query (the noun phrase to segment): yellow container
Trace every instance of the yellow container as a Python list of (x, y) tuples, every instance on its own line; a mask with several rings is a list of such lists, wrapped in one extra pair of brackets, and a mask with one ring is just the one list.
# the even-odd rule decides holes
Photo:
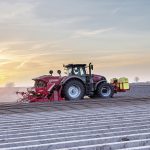
[(129, 81), (128, 78), (124, 77), (120, 78), (119, 77), (118, 83), (119, 81), (119, 86), (121, 90), (129, 90), (130, 89), (129, 85)]

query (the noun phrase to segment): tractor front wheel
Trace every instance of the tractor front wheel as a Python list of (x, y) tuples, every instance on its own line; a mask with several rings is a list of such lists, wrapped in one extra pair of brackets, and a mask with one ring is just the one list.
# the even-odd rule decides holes
[(83, 98), (85, 94), (85, 90), (84, 86), (80, 81), (76, 80), (73, 80), (69, 81), (64, 85), (63, 90), (63, 94), (66, 100), (78, 100), (83, 99)]
[(112, 85), (111, 85), (108, 83), (104, 83), (100, 84), (97, 88), (97, 95), (98, 97), (107, 98), (113, 97), (114, 93), (114, 89), (113, 89)]

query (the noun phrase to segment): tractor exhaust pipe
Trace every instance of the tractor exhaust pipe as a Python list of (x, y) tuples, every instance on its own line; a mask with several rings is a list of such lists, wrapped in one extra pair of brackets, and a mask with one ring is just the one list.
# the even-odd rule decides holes
[[(89, 63), (89, 74), (90, 84), (90, 88), (93, 93), (94, 89), (94, 88), (92, 74), (93, 67), (92, 63)], [(94, 94), (92, 93), (91, 93), (92, 95)]]

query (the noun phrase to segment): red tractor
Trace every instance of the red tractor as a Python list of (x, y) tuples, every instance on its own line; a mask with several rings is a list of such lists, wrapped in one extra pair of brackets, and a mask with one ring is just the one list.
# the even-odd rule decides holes
[(93, 98), (96, 97), (106, 98), (113, 97), (114, 93), (120, 92), (124, 92), (127, 90), (125, 89), (120, 89), (118, 85), (118, 81), (114, 80), (112, 83), (108, 83), (105, 77), (104, 76), (92, 74), (91, 71), (93, 70), (93, 66), (91, 63), (87, 66), (86, 64), (72, 64), (64, 65), (64, 67), (67, 72), (67, 76), (61, 76), (61, 71), (59, 70), (56, 72), (60, 75), (58, 76), (53, 76), (53, 70), (49, 71), (50, 75), (46, 75), (38, 77), (33, 79), (35, 82), (34, 87), (27, 89), (27, 92), (17, 92), (17, 94), (21, 94), (22, 98), (21, 97), (21, 101), (34, 102), (40, 102), (60, 100), (79, 100), (84, 98), (84, 96), (88, 96)]

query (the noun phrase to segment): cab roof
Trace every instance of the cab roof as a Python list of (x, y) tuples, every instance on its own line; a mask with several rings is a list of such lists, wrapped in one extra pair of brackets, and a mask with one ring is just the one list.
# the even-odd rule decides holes
[(67, 64), (69, 65), (65, 65), (63, 66), (67, 68), (70, 67), (86, 67), (86, 64)]

